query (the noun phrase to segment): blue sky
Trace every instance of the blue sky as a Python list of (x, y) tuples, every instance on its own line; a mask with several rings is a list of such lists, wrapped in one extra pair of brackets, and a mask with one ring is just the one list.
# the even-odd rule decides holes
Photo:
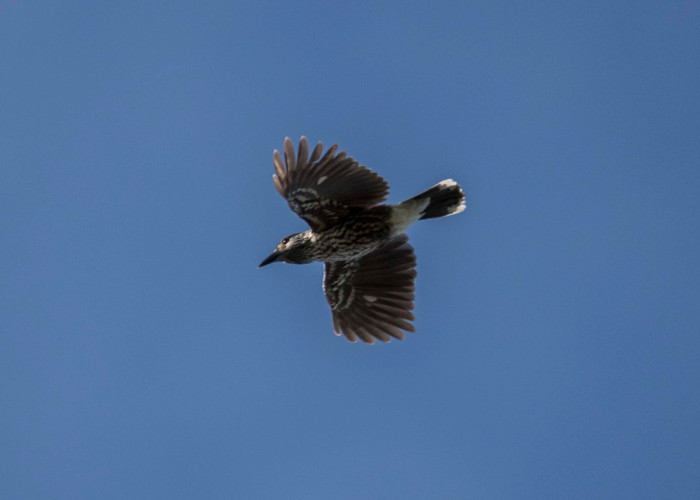
[[(700, 3), (691, 0), (594, 2), (117, 2), (0, 0), (0, 401), (0, 462), (4, 498), (490, 498), (675, 498), (698, 498), (700, 487), (700, 224)], [(284, 235), (306, 229), (272, 187), (272, 150), (301, 135), (339, 146), (388, 180), (391, 202), (399, 202), (450, 176), (462, 183), (469, 205), (462, 215), (420, 223), (408, 230), (418, 258), (416, 333), (386, 345), (354, 345), (334, 336), (321, 284), (322, 265), (256, 267)]]

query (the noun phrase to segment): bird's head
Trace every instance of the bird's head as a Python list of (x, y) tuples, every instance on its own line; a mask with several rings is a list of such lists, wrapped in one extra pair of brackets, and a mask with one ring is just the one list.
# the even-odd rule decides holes
[(285, 262), (299, 264), (303, 264), (313, 262), (313, 255), (308, 251), (312, 244), (312, 239), (311, 230), (303, 233), (297, 233), (284, 237), (276, 247), (274, 252), (261, 262), (258, 267), (262, 267), (274, 262)]

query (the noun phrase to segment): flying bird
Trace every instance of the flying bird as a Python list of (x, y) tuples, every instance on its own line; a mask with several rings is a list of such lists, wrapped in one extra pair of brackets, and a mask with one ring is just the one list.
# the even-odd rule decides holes
[(309, 156), (309, 148), (306, 138), (302, 136), (297, 156), (290, 138), (284, 141), (284, 163), (277, 149), (273, 155), (275, 188), (287, 201), (291, 209), (309, 224), (311, 229), (282, 238), (272, 254), (263, 260), (258, 268), (278, 261), (299, 264), (321, 261), (325, 266), (323, 288), (332, 312), (333, 329), (337, 335), (343, 334), (350, 342), (363, 341), (371, 345), (376, 339), (388, 343), (392, 337), (403, 340), (405, 331), (413, 332), (414, 285), (416, 257), (404, 231), (416, 221), (461, 213), (466, 207), (464, 193), (460, 186), (451, 179), (446, 179), (420, 194), (396, 205), (379, 204), (385, 200), (390, 188), (384, 179), (343, 152), (337, 153), (337, 144), (328, 149), (322, 157), (323, 145), (319, 142)]

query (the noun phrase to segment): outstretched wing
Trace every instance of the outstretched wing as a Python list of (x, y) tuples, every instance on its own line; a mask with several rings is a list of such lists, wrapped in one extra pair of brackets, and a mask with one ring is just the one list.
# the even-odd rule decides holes
[(290, 139), (286, 137), (284, 145), (285, 163), (278, 151), (274, 151), (273, 159), (276, 173), (273, 177), (275, 188), (288, 201), (290, 208), (302, 218), (316, 231), (331, 225), (348, 212), (350, 207), (369, 207), (384, 201), (388, 192), (388, 185), (384, 179), (364, 166), (360, 166), (353, 158), (347, 157), (344, 151), (336, 155), (337, 145), (333, 145), (321, 158), (323, 146), (320, 141), (309, 156), (309, 149), (306, 137), (300, 139), (298, 156), (295, 157), (294, 148)]
[(376, 250), (357, 260), (325, 263), (324, 290), (332, 312), (334, 331), (339, 336), (341, 332), (350, 342), (356, 342), (358, 337), (364, 342), (372, 344), (377, 339), (384, 342), (389, 342), (391, 337), (403, 340), (404, 334), (402, 330), (415, 332), (413, 325), (407, 322), (416, 319), (411, 311), (413, 307), (416, 258), (405, 234), (392, 239)]

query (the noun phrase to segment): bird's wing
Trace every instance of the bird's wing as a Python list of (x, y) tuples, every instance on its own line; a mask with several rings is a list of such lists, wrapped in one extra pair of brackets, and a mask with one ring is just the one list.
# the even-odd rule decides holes
[(413, 325), (407, 322), (415, 319), (411, 311), (413, 307), (416, 258), (405, 234), (392, 239), (376, 250), (357, 260), (325, 263), (324, 290), (332, 312), (334, 330), (337, 335), (343, 334), (349, 341), (356, 342), (358, 337), (366, 343), (374, 343), (375, 339), (386, 342), (392, 337), (399, 339), (405, 338), (402, 330), (415, 332)]
[(288, 201), (290, 208), (308, 223), (313, 230), (319, 230), (331, 225), (348, 212), (350, 207), (370, 207), (384, 201), (388, 192), (388, 185), (384, 179), (366, 167), (361, 166), (344, 152), (336, 154), (337, 145), (333, 145), (321, 158), (323, 145), (319, 142), (310, 155), (307, 139), (302, 137), (299, 146), (298, 156), (295, 157), (293, 144), (289, 138), (285, 138), (284, 149), (285, 163), (278, 151), (274, 151), (273, 160), (276, 173), (273, 177), (275, 188)]

